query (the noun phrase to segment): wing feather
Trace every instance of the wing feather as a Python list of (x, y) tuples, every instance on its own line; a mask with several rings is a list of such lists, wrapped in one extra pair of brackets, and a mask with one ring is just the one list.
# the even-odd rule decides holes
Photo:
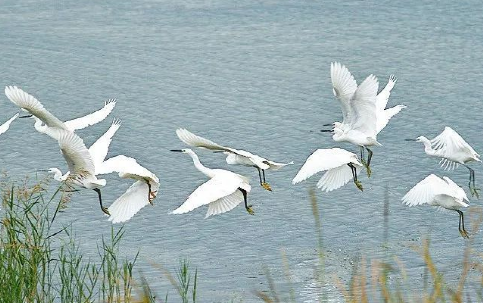
[(27, 111), (38, 118), (49, 127), (54, 127), (62, 129), (68, 130), (64, 123), (44, 108), (44, 106), (34, 97), (15, 86), (6, 86), (5, 93), (9, 100), (21, 108)]
[(358, 87), (350, 101), (351, 111), (353, 115), (350, 121), (352, 129), (358, 130), (364, 133), (369, 137), (375, 137), (377, 133), (376, 99), (378, 84), (377, 78), (373, 75), (369, 75)]
[(147, 183), (142, 181), (136, 181), (118, 198), (109, 206), (108, 210), (110, 214), (109, 220), (114, 224), (124, 222), (130, 219), (138, 212), (144, 207), (149, 204), (148, 195), (149, 189)]
[(244, 201), (244, 198), (242, 193), (240, 190), (236, 190), (235, 192), (225, 197), (219, 199), (209, 204), (208, 210), (206, 214), (205, 218), (208, 218), (210, 216), (219, 214), (227, 212), (233, 209), (242, 202)]
[(357, 88), (357, 84), (353, 76), (345, 66), (338, 62), (332, 62), (331, 65), (331, 79), (333, 88), (333, 92), (336, 97), (340, 103), (343, 116), (343, 122), (347, 122), (350, 115), (351, 115), (350, 100), (355, 92)]
[(446, 155), (450, 155), (455, 154), (462, 151), (466, 151), (477, 157), (480, 157), (469, 144), (455, 131), (450, 127), (445, 127), (442, 133), (437, 136), (431, 140), (432, 147), (445, 157)]
[(172, 212), (174, 214), (182, 214), (193, 210), (203, 205), (206, 205), (220, 199), (232, 194), (243, 184), (243, 180), (235, 174), (218, 174), (198, 187), (188, 198), (183, 204)]
[(89, 174), (94, 175), (95, 171), (94, 165), (90, 154), (83, 141), (79, 136), (74, 133), (67, 131), (62, 131), (59, 137), (58, 142), (62, 153), (68, 165), (71, 174), (76, 174), (88, 172)]
[(18, 113), (16, 114), (0, 126), (0, 134), (2, 134), (6, 132), (9, 128), (11, 123), (20, 115)]
[(431, 174), (418, 183), (406, 193), (406, 194), (402, 199), (403, 203), (409, 206), (412, 206), (424, 204), (430, 204), (434, 199), (436, 195), (446, 195), (453, 196), (452, 191), (448, 188), (448, 183), (434, 174)]
[[(341, 166), (328, 170), (317, 183), (317, 187), (324, 191), (328, 192), (339, 188), (343, 186), (349, 182), (353, 177), (352, 173), (352, 169), (347, 165), (341, 165)], [(355, 170), (361, 170), (357, 165)]]
[(121, 121), (115, 118), (109, 129), (95, 142), (90, 146), (89, 151), (93, 160), (95, 167), (101, 166), (105, 159), (107, 155), (110, 144), (112, 142), (112, 138), (119, 128), (121, 124)]
[(397, 79), (394, 75), (390, 75), (388, 82), (382, 91), (377, 94), (376, 101), (377, 111), (382, 111), (386, 108), (390, 94), (394, 86), (397, 81)]
[(104, 120), (113, 110), (116, 104), (116, 99), (110, 99), (105, 102), (104, 107), (88, 115), (71, 120), (64, 122), (64, 123), (69, 130), (74, 131), (80, 129), (82, 129), (100, 122)]

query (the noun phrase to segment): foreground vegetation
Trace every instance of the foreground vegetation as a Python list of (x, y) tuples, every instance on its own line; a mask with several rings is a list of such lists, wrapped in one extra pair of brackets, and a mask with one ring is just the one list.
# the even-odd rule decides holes
[[(81, 251), (71, 226), (60, 226), (55, 223), (57, 215), (69, 203), (69, 193), (58, 188), (53, 195), (48, 195), (49, 179), (33, 182), (25, 181), (17, 185), (4, 181), (0, 186), (2, 195), (0, 241), (0, 302), (105, 302), (109, 303), (132, 302), (136, 303), (147, 302), (196, 302), (198, 298), (198, 272), (192, 268), (188, 260), (181, 260), (174, 274), (157, 264), (153, 264), (171, 284), (174, 289), (168, 297), (168, 291), (162, 294), (160, 290), (153, 290), (146, 279), (139, 273), (134, 277), (137, 254), (124, 260), (118, 256), (124, 228), (112, 229), (109, 237), (100, 239), (97, 249), (99, 258), (89, 259)], [(420, 255), (425, 267), (426, 277), (408, 277), (403, 263), (396, 257), (386, 261), (361, 259), (354, 267), (350, 281), (345, 284), (325, 271), (325, 256), (319, 210), (315, 196), (312, 192), (311, 204), (314, 216), (318, 258), (314, 265), (314, 279), (321, 289), (318, 302), (483, 302), (483, 255), (473, 248), (473, 238), (466, 242), (459, 281), (455, 283), (447, 283), (443, 274), (438, 270), (431, 257), (429, 240), (425, 238), (420, 245), (413, 247)], [(287, 256), (281, 255), (281, 263), (286, 281), (275, 281), (266, 267), (266, 273), (268, 289), (254, 290), (254, 295), (264, 302), (300, 302), (293, 287), (285, 291), (277, 291), (278, 282), (293, 285)], [(481, 222), (481, 211), (472, 213), (472, 234), (476, 236)], [(336, 285), (340, 299), (334, 299), (333, 295), (324, 290), (327, 284)], [(421, 288), (409, 291), (408, 282), (412, 279), (421, 279)], [(209, 302), (210, 298), (203, 298), (202, 302)], [(230, 297), (225, 302), (234, 302)], [(477, 278), (481, 283), (473, 283)], [(468, 284), (469, 276), (472, 282)]]

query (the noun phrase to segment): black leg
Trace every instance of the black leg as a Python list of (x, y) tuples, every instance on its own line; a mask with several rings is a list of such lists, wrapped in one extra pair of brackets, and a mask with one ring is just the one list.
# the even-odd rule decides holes
[(366, 147), (366, 148), (368, 152), (368, 156), (367, 165), (369, 168), (370, 164), (372, 157), (373, 153), (370, 149)]
[(358, 181), (357, 174), (357, 170), (353, 163), (348, 163), (347, 165), (350, 167), (352, 172), (353, 176), (354, 183), (359, 190), (363, 191), (363, 189), (362, 185), (360, 181)]
[(258, 171), (259, 175), (260, 185), (264, 186), (263, 185), (262, 176), (261, 174), (261, 171), (259, 167), (256, 167)]
[(479, 198), (478, 189), (476, 188), (475, 179), (475, 173), (473, 169), (466, 165), (463, 165), (468, 168), (470, 172), (469, 182), (468, 184), (470, 191), (471, 195), (476, 197)]
[(265, 172), (262, 168), (263, 179), (263, 183), (266, 183), (265, 174)]
[(253, 215), (254, 213), (254, 211), (252, 209), (252, 205), (248, 205), (247, 198), (247, 191), (241, 188), (237, 188), (242, 192), (244, 199), (244, 204), (246, 209), (249, 214)]
[(99, 188), (94, 188), (93, 190), (97, 192), (100, 204), (101, 209), (105, 214), (110, 215), (109, 210), (108, 212), (107, 208), (103, 207), (102, 201), (101, 192)]
[(463, 238), (469, 238), (467, 231), (465, 230), (464, 223), (464, 216), (463, 212), (459, 210), (455, 210), (459, 215), (459, 231)]

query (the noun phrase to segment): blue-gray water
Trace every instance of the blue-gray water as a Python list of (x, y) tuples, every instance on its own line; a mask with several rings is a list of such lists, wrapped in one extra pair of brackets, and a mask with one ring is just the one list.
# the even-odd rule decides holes
[[(262, 267), (268, 265), (277, 281), (284, 282), (281, 250), (286, 251), (293, 276), (297, 301), (311, 302), (318, 297), (312, 273), (317, 260), (314, 224), (307, 190), (316, 184), (318, 177), (293, 187), (291, 180), (308, 156), (316, 149), (336, 146), (329, 136), (318, 133), (323, 124), (341, 119), (340, 108), (332, 94), (329, 70), (330, 62), (339, 61), (346, 64), (359, 82), (370, 73), (377, 75), (383, 86), (392, 72), (399, 78), (388, 105), (404, 104), (409, 107), (394, 117), (377, 139), (384, 145), (374, 149), (373, 177), (361, 177), (365, 189), (362, 194), (351, 184), (331, 193), (317, 192), (327, 257), (327, 271), (345, 279), (350, 273), (352, 260), (360, 256), (383, 257), (383, 200), (387, 186), (390, 206), (388, 255), (397, 254), (417, 278), (422, 272), (422, 259), (408, 246), (420, 243), (421, 236), (430, 233), (436, 265), (451, 279), (458, 277), (464, 243), (457, 230), (457, 213), (439, 212), (430, 207), (408, 208), (399, 203), (405, 192), (429, 173), (446, 174), (465, 188), (469, 171), (464, 167), (444, 173), (436, 161), (425, 156), (421, 145), (402, 140), (423, 135), (433, 137), (447, 125), (455, 128), (479, 153), (483, 151), (481, 136), (481, 93), (483, 89), (483, 8), (479, 1), (350, 1), (342, 3), (338, 1), (148, 1), (3, 1), (0, 7), (0, 86), (17, 85), (38, 98), (53, 113), (66, 121), (100, 107), (107, 98), (118, 98), (118, 103), (112, 117), (79, 133), (89, 145), (108, 128), (114, 115), (124, 121), (111, 146), (109, 155), (125, 154), (135, 158), (160, 177), (161, 188), (154, 207), (146, 207), (126, 224), (123, 253), (131, 257), (140, 249), (140, 267), (161, 298), (171, 288), (161, 272), (148, 264), (155, 263), (174, 269), (180, 258), (187, 257), (198, 268), (201, 302), (226, 302), (233, 298), (247, 302), (258, 301), (252, 291), (268, 289)], [(251, 177), (254, 185), (249, 198), (257, 215), (250, 217), (241, 206), (228, 213), (204, 220), (205, 208), (182, 216), (168, 215), (206, 178), (194, 168), (188, 155), (170, 153), (169, 149), (185, 147), (174, 134), (177, 127), (183, 127), (219, 143), (248, 150), (276, 161), (292, 161), (296, 164), (266, 175), (274, 190), (271, 194), (258, 186), (256, 169), (228, 166), (221, 155), (197, 150), (206, 166), (228, 168)], [(54, 141), (34, 131), (31, 120), (17, 120), (0, 139), (1, 168), (14, 176), (32, 174), (38, 169), (58, 166), (64, 170), (66, 166)], [(62, 220), (75, 220), (74, 227), (84, 250), (95, 255), (98, 236), (108, 234), (111, 225), (100, 212), (94, 192), (87, 190), (75, 195)], [(103, 191), (106, 201), (112, 201), (131, 184), (112, 175)], [(1, 120), (5, 121), (19, 109), (1, 96)], [(483, 182), (481, 165), (473, 164), (479, 185)], [(477, 247), (482, 245), (480, 233), (473, 235)], [(280, 283), (277, 289), (288, 293), (288, 284)], [(342, 144), (344, 148), (357, 152), (356, 147)]]

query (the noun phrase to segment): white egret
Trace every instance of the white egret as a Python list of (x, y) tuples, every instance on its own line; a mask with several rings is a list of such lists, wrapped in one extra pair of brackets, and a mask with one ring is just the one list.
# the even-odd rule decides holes
[(57, 130), (58, 134), (58, 143), (69, 168), (69, 174), (67, 180), (79, 186), (96, 191), (98, 195), (100, 205), (103, 212), (109, 215), (108, 210), (103, 206), (100, 188), (106, 185), (106, 180), (96, 178), (94, 164), (90, 154), (82, 139), (74, 133), (64, 130)]
[(180, 206), (171, 213), (176, 214), (181, 214), (189, 212), (203, 205), (209, 205), (205, 218), (214, 215), (220, 214), (231, 210), (244, 201), (247, 212), (253, 215), (252, 205), (247, 205), (247, 195), (251, 188), (248, 178), (230, 171), (221, 169), (210, 169), (201, 164), (197, 155), (190, 149), (184, 149), (180, 150), (173, 150), (171, 151), (185, 153), (191, 156), (196, 168), (210, 179), (198, 187), (194, 192), (190, 194), (187, 200)]
[(287, 165), (293, 164), (293, 162), (285, 163), (281, 163), (275, 162), (243, 150), (236, 149), (220, 145), (202, 137), (196, 135), (183, 128), (178, 128), (176, 133), (180, 140), (189, 145), (218, 152), (222, 152), (227, 155), (226, 161), (228, 164), (248, 166), (257, 168), (259, 175), (260, 184), (265, 190), (273, 191), (265, 179), (265, 170), (277, 170)]
[(317, 184), (317, 187), (327, 192), (337, 189), (348, 183), (352, 178), (356, 187), (362, 191), (363, 189), (361, 182), (357, 179), (357, 173), (363, 166), (355, 154), (339, 148), (332, 148), (330, 149), (319, 149), (310, 155), (306, 161), (292, 181), (292, 185), (305, 180), (320, 171), (327, 171), (321, 178)]
[(430, 156), (433, 157), (441, 158), (440, 164), (445, 169), (450, 170), (459, 166), (459, 164), (463, 165), (470, 170), (469, 184), (468, 185), (472, 196), (475, 195), (479, 198), (478, 190), (475, 184), (475, 173), (473, 169), (469, 167), (466, 163), (474, 161), (481, 162), (479, 158), (480, 156), (456, 131), (449, 127), (445, 127), (442, 133), (430, 140), (424, 136), (420, 136), (415, 139), (405, 139), (408, 141), (415, 141), (424, 143), (425, 153)]
[(469, 201), (463, 189), (453, 182), (450, 178), (446, 177), (441, 178), (433, 174), (431, 174), (417, 184), (410, 190), (406, 194), (402, 199), (403, 203), (409, 206), (421, 205), (422, 204), (427, 204), (458, 212), (459, 216), (459, 232), (464, 238), (468, 238), (468, 235), (465, 229), (463, 212), (459, 208), (470, 206), (465, 201), (469, 202)]
[(16, 114), (0, 126), (0, 135), (4, 133), (9, 129), (10, 125), (13, 121), (14, 120), (20, 115), (18, 113)]
[[(369, 75), (358, 87), (354, 78), (345, 66), (337, 62), (331, 64), (331, 77), (334, 95), (340, 102), (343, 115), (343, 121), (334, 123), (333, 135), (333, 139), (337, 142), (345, 141), (360, 146), (362, 163), (366, 166), (368, 176), (371, 176), (370, 164), (373, 153), (368, 147), (371, 146), (381, 145), (377, 140), (377, 128), (376, 99), (378, 87), (378, 83), (377, 78), (373, 75)], [(368, 152), (368, 157), (367, 162), (363, 159), (364, 147)]]
[(72, 132), (78, 129), (82, 129), (86, 127), (97, 123), (105, 119), (111, 112), (115, 106), (116, 102), (113, 98), (106, 101), (103, 108), (86, 116), (63, 122), (56, 117), (47, 110), (44, 107), (36, 98), (15, 86), (6, 86), (5, 93), (9, 100), (24, 110), (33, 115), (36, 121), (34, 125), (35, 129), (52, 137), (60, 132), (51, 131), (52, 128), (61, 129)]
[[(94, 176), (116, 172), (122, 178), (130, 178), (136, 181), (127, 189), (125, 193), (115, 200), (109, 207), (106, 212), (110, 215), (109, 220), (113, 223), (120, 223), (128, 220), (147, 204), (151, 204), (157, 194), (159, 187), (159, 180), (157, 176), (142, 166), (133, 158), (127, 157), (123, 155), (116, 156), (105, 160), (112, 138), (119, 128), (121, 124), (120, 120), (115, 119), (110, 127), (88, 150), (88, 152), (94, 166)], [(48, 170), (54, 173), (54, 179), (58, 181), (63, 181), (69, 178), (69, 171), (64, 176), (58, 168), (52, 168)]]

